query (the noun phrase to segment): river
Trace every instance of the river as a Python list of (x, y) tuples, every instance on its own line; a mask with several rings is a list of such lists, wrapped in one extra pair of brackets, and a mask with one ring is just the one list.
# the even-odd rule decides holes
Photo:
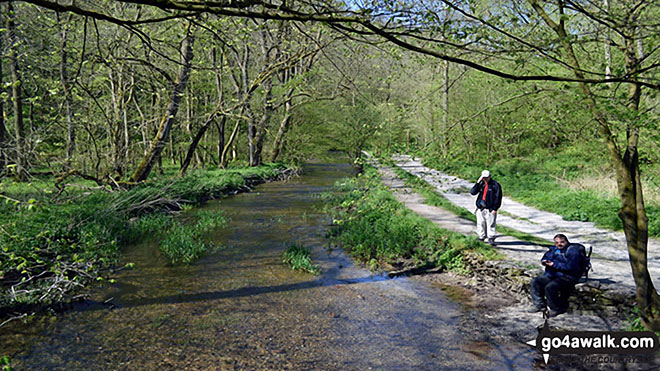
[[(217, 246), (195, 264), (178, 267), (167, 266), (154, 241), (126, 247), (123, 260), (135, 263), (135, 269), (116, 272), (114, 284), (106, 282), (93, 289), (90, 300), (55, 316), (41, 316), (24, 324), (17, 320), (0, 329), (1, 343), (0, 354), (10, 354), (15, 369), (244, 369), (248, 370), (319, 369), (325, 370), (410, 369), (532, 369), (540, 367), (536, 351), (527, 345), (474, 342), (460, 323), (467, 309), (451, 300), (439, 289), (421, 281), (407, 278), (390, 279), (355, 265), (341, 250), (331, 248), (325, 236), (330, 220), (323, 214), (319, 194), (329, 189), (336, 180), (352, 174), (350, 165), (338, 163), (312, 163), (305, 166), (303, 175), (285, 182), (275, 182), (259, 185), (251, 192), (209, 202), (202, 209), (222, 212), (231, 219), (228, 225), (208, 236)], [(320, 265), (323, 274), (317, 276), (293, 271), (282, 263), (282, 253), (294, 242), (311, 248), (314, 262)]]

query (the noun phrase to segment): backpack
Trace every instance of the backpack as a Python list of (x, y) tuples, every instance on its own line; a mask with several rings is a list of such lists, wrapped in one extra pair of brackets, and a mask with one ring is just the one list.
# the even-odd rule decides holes
[(578, 283), (585, 283), (588, 279), (588, 274), (592, 267), (590, 260), (592, 250), (592, 246), (589, 246), (589, 250), (587, 253), (585, 246), (581, 244), (577, 243), (571, 243), (567, 248), (577, 248), (580, 254), (580, 260), (581, 274)]

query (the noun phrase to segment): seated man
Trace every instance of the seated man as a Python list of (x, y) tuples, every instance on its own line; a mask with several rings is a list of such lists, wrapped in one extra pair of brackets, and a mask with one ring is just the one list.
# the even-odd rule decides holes
[(554, 238), (555, 246), (551, 247), (542, 257), (541, 262), (545, 267), (545, 273), (533, 279), (530, 288), (533, 305), (528, 312), (542, 312), (546, 310), (546, 300), (549, 310), (548, 317), (554, 317), (566, 312), (568, 305), (568, 297), (571, 291), (582, 275), (583, 271), (582, 264), (582, 257), (579, 248), (572, 248), (566, 236), (562, 234), (557, 234)]

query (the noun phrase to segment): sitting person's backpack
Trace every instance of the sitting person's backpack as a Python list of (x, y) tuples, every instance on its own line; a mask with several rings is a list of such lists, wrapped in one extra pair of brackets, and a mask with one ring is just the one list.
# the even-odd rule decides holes
[(588, 279), (588, 274), (592, 267), (590, 260), (590, 256), (592, 251), (592, 246), (590, 246), (588, 252), (587, 251), (584, 245), (577, 243), (571, 243), (568, 248), (577, 248), (580, 254), (580, 259), (581, 275), (578, 281), (580, 283), (585, 283)]

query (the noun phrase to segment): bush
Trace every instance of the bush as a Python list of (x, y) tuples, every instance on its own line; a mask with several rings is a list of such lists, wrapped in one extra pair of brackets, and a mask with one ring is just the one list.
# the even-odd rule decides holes
[(196, 214), (198, 221), (191, 225), (184, 225), (177, 222), (166, 232), (165, 237), (161, 244), (161, 250), (172, 264), (189, 264), (197, 259), (212, 246), (203, 240), (203, 236), (210, 231), (226, 224), (226, 219), (219, 213), (208, 211), (201, 211)]

